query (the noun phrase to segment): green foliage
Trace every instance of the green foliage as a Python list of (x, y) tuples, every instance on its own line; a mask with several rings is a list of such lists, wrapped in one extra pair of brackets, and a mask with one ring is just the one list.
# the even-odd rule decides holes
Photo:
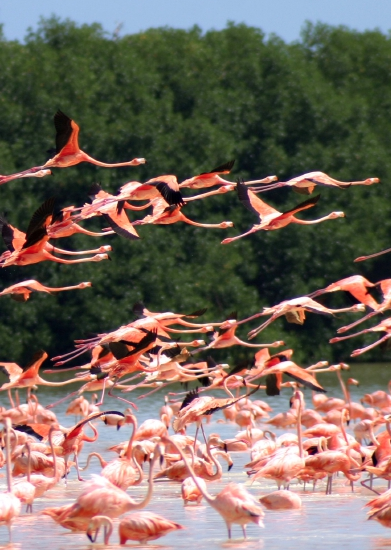
[[(224, 247), (219, 244), (225, 236), (233, 236), (257, 223), (256, 217), (242, 207), (234, 192), (187, 205), (183, 212), (193, 220), (214, 223), (232, 219), (236, 228), (228, 230), (209, 230), (187, 226), (139, 226), (140, 242), (127, 242), (114, 235), (103, 240), (113, 245), (112, 262), (71, 266), (42, 264), (1, 270), (1, 288), (30, 277), (54, 287), (91, 279), (94, 288), (51, 296), (34, 294), (24, 305), (2, 297), (0, 338), (3, 361), (25, 361), (37, 347), (47, 349), (51, 356), (70, 351), (73, 339), (113, 329), (132, 320), (132, 304), (141, 298), (150, 310), (188, 312), (207, 306), (206, 320), (218, 321), (236, 309), (240, 319), (286, 299), (307, 293), (357, 272), (374, 281), (390, 276), (387, 257), (353, 266), (354, 257), (390, 246), (391, 227), (387, 203), (391, 164), (388, 148), (391, 135), (391, 38), (378, 32), (359, 33), (340, 27), (306, 25), (299, 43), (288, 45), (276, 37), (267, 40), (260, 29), (230, 24), (222, 31), (155, 29), (118, 39), (107, 36), (99, 25), (81, 26), (54, 18), (41, 21), (37, 31), (29, 30), (25, 44), (6, 41), (0, 34), (0, 172), (5, 174), (44, 163), (54, 143), (53, 115), (59, 108), (80, 124), (80, 147), (94, 157), (111, 163), (138, 157), (148, 158), (146, 166), (108, 170), (85, 164), (54, 172), (51, 178), (13, 181), (1, 188), (1, 208), (12, 224), (24, 231), (33, 212), (47, 197), (57, 195), (59, 207), (84, 204), (89, 186), (97, 181), (109, 192), (115, 192), (122, 183), (173, 173), (181, 180), (236, 158), (231, 178), (255, 179), (276, 173), (281, 180), (318, 169), (340, 180), (358, 180), (377, 176), (383, 180), (380, 185), (342, 190), (321, 188), (321, 200), (315, 209), (298, 215), (309, 220), (335, 210), (345, 210), (346, 218), (311, 227), (292, 226), (272, 233), (261, 232)], [(283, 340), (296, 350), (297, 361), (346, 360), (351, 350), (373, 340), (372, 336), (331, 346), (327, 343), (338, 327), (357, 318), (349, 315), (333, 319), (309, 314), (303, 327), (279, 320), (258, 337), (257, 341)], [(301, 197), (284, 189), (262, 196), (281, 211), (301, 202)], [(96, 248), (98, 240), (79, 236), (57, 244), (62, 248)], [(322, 297), (321, 301), (336, 308), (347, 304), (345, 297), (334, 295)], [(243, 349), (231, 349), (223, 356), (233, 360), (248, 354)], [(105, 226), (96, 219), (83, 224), (95, 230)], [(376, 349), (364, 359), (382, 359), (382, 353)], [(238, 331), (243, 338), (255, 324)]]

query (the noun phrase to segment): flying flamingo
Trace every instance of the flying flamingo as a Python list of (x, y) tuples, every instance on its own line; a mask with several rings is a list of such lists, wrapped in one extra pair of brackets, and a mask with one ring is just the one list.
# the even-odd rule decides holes
[(34, 291), (49, 293), (70, 290), (87, 288), (92, 286), (92, 282), (82, 282), (77, 285), (62, 287), (48, 287), (43, 285), (35, 280), (29, 280), (14, 284), (0, 292), (0, 296), (5, 295), (11, 295), (12, 298), (17, 301), (21, 301), (26, 302), (29, 298), (31, 293)]
[(315, 298), (325, 293), (340, 291), (346, 291), (348, 292), (361, 303), (376, 311), (379, 307), (379, 305), (369, 292), (368, 289), (376, 287), (379, 283), (372, 283), (367, 279), (360, 275), (354, 275), (335, 282), (322, 289), (320, 289), (308, 295), (311, 298)]
[(246, 539), (246, 527), (248, 523), (252, 522), (262, 527), (264, 514), (263, 510), (255, 501), (251, 494), (246, 490), (244, 486), (234, 483), (230, 483), (223, 488), (216, 496), (212, 496), (199, 484), (196, 476), (191, 466), (187, 460), (182, 450), (174, 441), (168, 437), (162, 439), (162, 443), (167, 444), (171, 444), (176, 448), (182, 459), (185, 463), (191, 477), (206, 501), (221, 515), (226, 524), (228, 532), (228, 538), (231, 539), (231, 531), (232, 525), (236, 523), (242, 526), (243, 535)]
[[(136, 231), (126, 215), (125, 209), (127, 205), (126, 201), (121, 201), (115, 196), (104, 191), (99, 184), (93, 184), (89, 191), (89, 196), (92, 201), (91, 205), (87, 204), (83, 207), (78, 215), (74, 214), (70, 222), (79, 227), (76, 223), (76, 221), (89, 218), (96, 216), (102, 216), (112, 229), (112, 231), (107, 231), (103, 234), (109, 234), (114, 232), (130, 240), (138, 239), (139, 237)], [(97, 234), (101, 236), (102, 234)]]
[[(317, 185), (328, 187), (336, 187), (341, 189), (345, 189), (353, 185), (371, 185), (380, 181), (379, 178), (368, 178), (362, 181), (342, 182), (332, 178), (326, 174), (318, 171), (307, 173), (293, 178), (285, 182), (279, 182), (274, 185), (274, 188), (285, 186), (292, 187), (295, 192), (302, 194), (311, 194)], [(262, 191), (262, 187), (257, 190)], [(269, 186), (272, 190), (273, 186)]]
[[(238, 338), (235, 333), (238, 326), (236, 318), (229, 318), (219, 327), (218, 331), (213, 333), (211, 336), (211, 342), (206, 346), (195, 350), (192, 354), (211, 349), (219, 349), (233, 346), (234, 345), (241, 345), (246, 347), (259, 348), (272, 348), (284, 345), (284, 341), (278, 341), (268, 344), (251, 344)], [(236, 313), (234, 313), (232, 317), (236, 317)]]
[(45, 351), (39, 350), (34, 354), (30, 363), (23, 368), (19, 367), (16, 363), (8, 363), (0, 362), (0, 370), (9, 376), (10, 381), (5, 383), (0, 387), (0, 391), (9, 390), (13, 388), (26, 388), (30, 391), (33, 386), (38, 385), (57, 387), (80, 381), (77, 379), (68, 380), (61, 382), (52, 382), (45, 380), (39, 376), (39, 370), (43, 362), (47, 359), (48, 355)]
[(354, 261), (355, 262), (359, 262), (374, 258), (390, 252), (391, 252), (391, 248), (389, 248), (379, 252), (371, 254), (371, 255), (357, 257)]
[(181, 207), (174, 204), (170, 206), (163, 198), (156, 198), (151, 200), (153, 208), (153, 214), (145, 217), (141, 220), (134, 221), (134, 225), (152, 224), (167, 225), (179, 222), (183, 222), (197, 227), (210, 228), (218, 228), (223, 229), (233, 227), (233, 223), (229, 221), (224, 221), (217, 224), (211, 224), (196, 222), (186, 217), (181, 211)]
[(135, 166), (146, 163), (144, 158), (136, 158), (131, 161), (120, 163), (110, 164), (99, 161), (91, 157), (80, 149), (78, 142), (79, 126), (70, 118), (61, 111), (59, 109), (54, 116), (54, 123), (56, 130), (56, 155), (39, 168), (43, 169), (48, 168), (64, 168), (76, 165), (82, 162), (88, 162), (95, 165), (108, 168), (126, 166)]
[(44, 177), (48, 175), (51, 175), (51, 171), (48, 169), (41, 169), (41, 167), (36, 167), (25, 171), (16, 173), (9, 175), (0, 175), (0, 185), (4, 184), (15, 179), (18, 179), (30, 177)]
[(327, 314), (334, 315), (335, 313), (350, 312), (363, 312), (366, 307), (362, 304), (358, 304), (345, 308), (334, 309), (328, 308), (306, 296), (301, 296), (290, 300), (286, 300), (275, 306), (269, 307), (264, 307), (262, 312), (258, 313), (238, 322), (238, 324), (242, 324), (262, 316), (271, 315), (271, 317), (257, 328), (250, 331), (248, 335), (250, 339), (254, 338), (257, 334), (263, 330), (276, 319), (284, 314), (288, 321), (298, 324), (303, 324), (305, 319), (305, 310), (312, 313)]
[(374, 286), (379, 287), (383, 295), (383, 300), (377, 307), (374, 311), (370, 312), (366, 315), (357, 321), (348, 325), (341, 327), (336, 331), (339, 333), (343, 333), (347, 331), (361, 323), (376, 315), (382, 313), (387, 310), (391, 308), (391, 279), (384, 279), (373, 284)]
[[(209, 192), (190, 197), (185, 198), (186, 203), (195, 200), (203, 199), (209, 196), (234, 190), (236, 186), (236, 183), (221, 178), (219, 174), (226, 174), (230, 173), (235, 161), (232, 160), (209, 171), (192, 177), (185, 180), (179, 184), (179, 188), (200, 189), (208, 188), (219, 185), (219, 189)], [(247, 181), (243, 183), (246, 185), (250, 185), (258, 183), (267, 184), (277, 180), (277, 176), (269, 176), (260, 180)], [(264, 185), (261, 190), (265, 191), (276, 188), (275, 186)]]
[(382, 321), (377, 325), (373, 327), (366, 329), (350, 335), (339, 337), (335, 337), (330, 340), (330, 343), (334, 343), (348, 339), (356, 336), (373, 332), (385, 332), (386, 334), (381, 338), (375, 342), (369, 345), (359, 349), (355, 350), (351, 353), (351, 357), (354, 357), (360, 355), (381, 344), (390, 338), (391, 338), (391, 318), (387, 318)]
[(295, 214), (299, 212), (315, 206), (319, 199), (320, 195), (305, 201), (293, 208), (282, 213), (278, 211), (260, 199), (239, 180), (237, 186), (238, 198), (247, 209), (260, 217), (260, 224), (254, 225), (250, 230), (242, 234), (232, 238), (227, 238), (222, 241), (222, 244), (228, 244), (260, 230), (276, 230), (284, 227), (292, 223), (304, 225), (308, 225), (320, 223), (327, 220), (345, 217), (344, 212), (333, 212), (326, 216), (315, 220), (302, 220), (295, 217)]
[(0, 524), (6, 524), (9, 532), (9, 542), (11, 542), (12, 535), (11, 534), (11, 525), (14, 518), (19, 515), (21, 507), (21, 501), (13, 494), (12, 489), (11, 461), (10, 448), (10, 435), (11, 423), (10, 419), (5, 419), (6, 431), (6, 444), (7, 450), (6, 454), (7, 482), (7, 492), (0, 494)]
[[(51, 198), (43, 203), (34, 213), (30, 221), (26, 234), (20, 231), (7, 223), (5, 219), (0, 217), (0, 228), (2, 233), (2, 237), (8, 249), (0, 257), (0, 265), (3, 267), (11, 265), (27, 265), (36, 263), (47, 260), (68, 264), (71, 263), (79, 263), (87, 261), (100, 261), (108, 258), (107, 252), (111, 250), (111, 246), (103, 246), (96, 250), (76, 252), (67, 251), (53, 246), (48, 243), (47, 227), (51, 222), (53, 218), (54, 205), (55, 199)], [(54, 256), (51, 252), (57, 252), (61, 254), (76, 255), (88, 253), (99, 253), (94, 257), (75, 260), (67, 260)]]
[[(51, 223), (47, 227), (47, 233), (49, 237), (54, 239), (68, 237), (78, 233), (95, 237), (101, 237), (115, 233), (109, 230), (102, 232), (96, 232), (90, 231), (77, 224), (75, 218), (76, 218), (75, 211), (76, 209), (72, 206), (64, 208), (59, 213), (54, 216)], [(76, 217), (81, 218), (80, 214)]]

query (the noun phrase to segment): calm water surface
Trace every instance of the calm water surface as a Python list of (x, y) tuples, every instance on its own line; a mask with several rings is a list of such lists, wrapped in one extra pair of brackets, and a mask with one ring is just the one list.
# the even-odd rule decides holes
[[(293, 483), (290, 488), (301, 496), (303, 504), (301, 511), (279, 512), (265, 511), (264, 529), (252, 524), (247, 525), (248, 539), (243, 541), (241, 528), (236, 524), (233, 528), (233, 540), (228, 542), (226, 527), (220, 516), (207, 505), (184, 507), (180, 494), (180, 484), (168, 481), (155, 482), (154, 496), (146, 509), (162, 514), (184, 526), (186, 530), (175, 532), (149, 544), (148, 547), (177, 548), (217, 549), (226, 548), (296, 550), (334, 548), (358, 550), (365, 549), (391, 548), (391, 532), (374, 521), (367, 521), (364, 504), (374, 496), (356, 481), (354, 494), (342, 476), (335, 480), (334, 489), (336, 494), (324, 496), (324, 483), (319, 483), (315, 492), (309, 488), (305, 492), (302, 485)], [(58, 526), (47, 516), (38, 515), (41, 509), (51, 506), (60, 506), (74, 501), (80, 491), (81, 484), (72, 469), (67, 487), (62, 480), (56, 488), (34, 502), (34, 513), (30, 515), (22, 514), (13, 524), (13, 544), (6, 547), (16, 549), (49, 548), (53, 550), (83, 549), (92, 547), (85, 535), (72, 533)], [(344, 378), (353, 377), (360, 381), (360, 386), (351, 386), (352, 400), (357, 400), (365, 394), (380, 389), (386, 389), (391, 376), (391, 364), (354, 364), (349, 372), (344, 374)], [(86, 455), (93, 450), (102, 453), (107, 461), (117, 456), (107, 451), (108, 447), (129, 437), (131, 427), (126, 427), (118, 431), (97, 421), (100, 435), (96, 443), (85, 443), (80, 459), (80, 464), (84, 464)], [(230, 473), (224, 472), (223, 481), (208, 485), (210, 493), (215, 494), (229, 481), (248, 483), (243, 466), (249, 459), (249, 453), (233, 453), (234, 466)], [(136, 399), (141, 392), (130, 394), (140, 407), (137, 415), (139, 423), (150, 417), (158, 418), (158, 411), (163, 402), (163, 393), (157, 393), (143, 400)], [(222, 437), (233, 437), (238, 431), (236, 425), (222, 423), (222, 412), (213, 415), (211, 423), (205, 428), (207, 433), (219, 431)], [(267, 398), (261, 390), (255, 397), (267, 400), (274, 409), (272, 414), (287, 410), (290, 391), (286, 389), (280, 397)], [(328, 389), (328, 396), (343, 397), (334, 373), (318, 374), (319, 382)], [(39, 397), (42, 404), (47, 404), (60, 398), (70, 387), (54, 389), (50, 388), (39, 389)], [(264, 480), (247, 488), (255, 496), (260, 496), (276, 489), (275, 483)], [(72, 427), (76, 419), (65, 415), (66, 404), (61, 404), (55, 411), (61, 424)], [(142, 499), (146, 490), (145, 480), (141, 486), (128, 488), (128, 493), (136, 499)], [(104, 409), (124, 410), (126, 404), (109, 397), (105, 403)], [(100, 465), (94, 459), (84, 477), (88, 481), (92, 473), (100, 473)], [(6, 527), (0, 527), (0, 546), (6, 546), (9, 540)], [(71, 373), (65, 373), (58, 375), (45, 375), (46, 379), (54, 380), (67, 379)], [(119, 547), (115, 525), (109, 548)], [(311, 391), (305, 392), (307, 405), (311, 407)], [(0, 403), (8, 406), (6, 396), (2, 393)], [(5, 479), (0, 478), (0, 490), (5, 490)], [(383, 490), (385, 483), (379, 483), (378, 488)], [(188, 433), (193, 434), (195, 430), (191, 426)], [(136, 544), (128, 542), (128, 547)]]

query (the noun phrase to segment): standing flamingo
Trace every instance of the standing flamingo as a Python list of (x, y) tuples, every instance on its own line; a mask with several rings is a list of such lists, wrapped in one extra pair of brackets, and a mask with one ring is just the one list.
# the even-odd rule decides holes
[(6, 428), (6, 445), (7, 449), (6, 456), (7, 480), (7, 492), (0, 494), (0, 524), (6, 524), (9, 532), (9, 541), (10, 543), (12, 538), (11, 529), (11, 525), (14, 518), (19, 515), (21, 507), (21, 501), (13, 494), (12, 489), (11, 461), (10, 438), (11, 421), (7, 418), (5, 422)]
[(222, 517), (226, 524), (228, 532), (228, 538), (231, 539), (231, 531), (232, 525), (236, 523), (242, 526), (243, 535), (246, 539), (246, 525), (251, 522), (263, 527), (263, 522), (264, 512), (244, 486), (234, 483), (230, 483), (223, 488), (216, 496), (211, 496), (198, 482), (197, 477), (187, 460), (182, 450), (174, 441), (167, 437), (162, 439), (162, 443), (167, 444), (171, 444), (176, 448), (182, 459), (185, 463), (190, 474), (199, 490), (203, 495), (208, 504), (214, 508)]

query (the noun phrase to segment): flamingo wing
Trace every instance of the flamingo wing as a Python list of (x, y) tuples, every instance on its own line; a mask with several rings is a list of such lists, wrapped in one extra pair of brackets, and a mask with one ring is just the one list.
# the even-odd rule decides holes
[(232, 160), (217, 167), (213, 169), (208, 172), (201, 173), (200, 175), (196, 177), (217, 173), (218, 174), (229, 174), (232, 169), (235, 163), (235, 159)]
[(25, 249), (39, 243), (47, 234), (47, 226), (52, 222), (55, 201), (55, 197), (51, 197), (44, 202), (33, 214), (26, 232), (26, 239), (23, 245), (22, 249)]
[(69, 155), (79, 152), (78, 140), (79, 126), (59, 109), (54, 116), (54, 123), (56, 131), (56, 154)]
[(19, 376), (23, 373), (23, 369), (18, 365), (15, 363), (0, 363), (0, 371), (2, 372), (9, 377), (9, 381), (12, 383), (19, 378)]
[(159, 192), (165, 200), (169, 205), (183, 206), (185, 203), (181, 194), (179, 190), (175, 190), (172, 184), (162, 181), (156, 180), (158, 181), (148, 182), (148, 185), (154, 186)]
[(291, 216), (303, 210), (308, 209), (316, 205), (321, 195), (317, 195), (317, 196), (311, 198), (301, 203), (295, 207), (281, 214), (278, 219), (283, 219), (287, 217)]
[(119, 235), (130, 240), (134, 240), (140, 238), (127, 216), (125, 210), (123, 210), (123, 203), (126, 201), (119, 201), (118, 206), (116, 213), (109, 213), (111, 214), (102, 213), (103, 217), (113, 230)]
[(261, 220), (263, 216), (271, 216), (275, 217), (280, 214), (279, 212), (269, 205), (264, 202), (254, 193), (250, 190), (243, 184), (242, 180), (237, 181), (237, 189), (238, 197), (241, 202), (249, 211), (254, 213), (260, 217)]

